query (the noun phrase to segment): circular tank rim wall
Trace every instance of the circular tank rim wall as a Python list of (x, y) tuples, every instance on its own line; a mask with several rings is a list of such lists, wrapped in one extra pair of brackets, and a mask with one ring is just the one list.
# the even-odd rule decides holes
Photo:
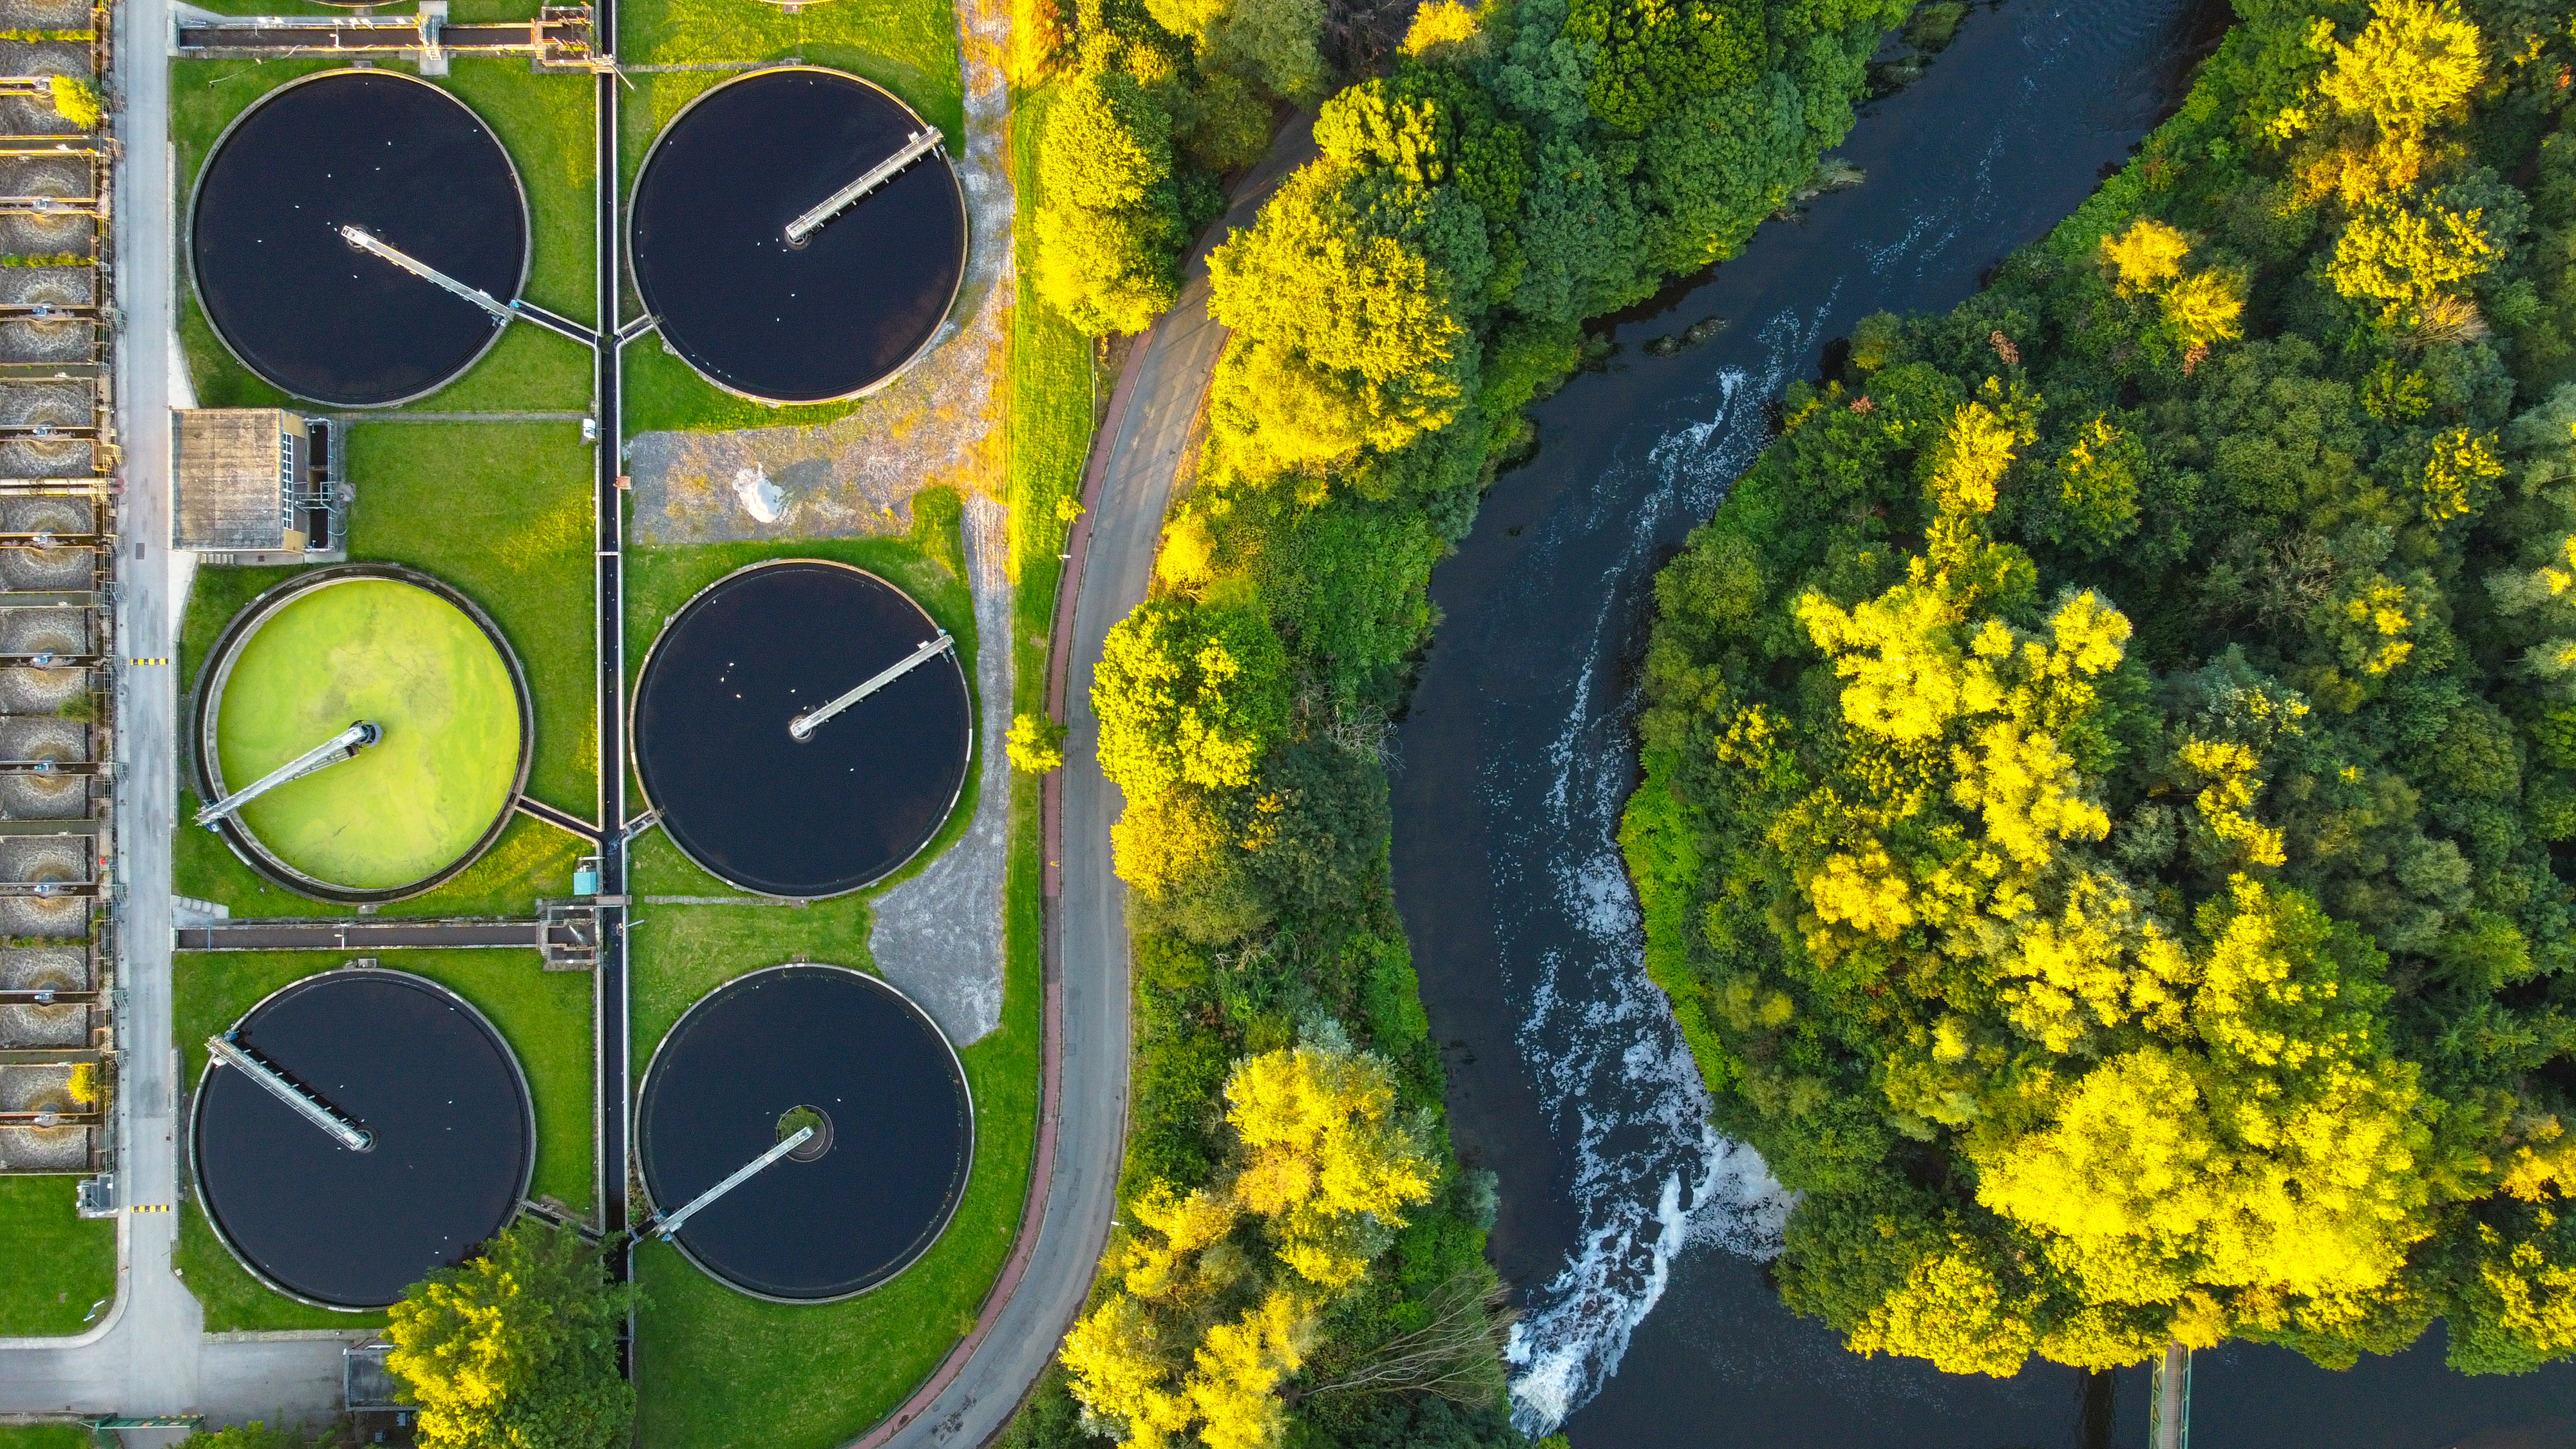
[[(927, 1233), (917, 1251), (877, 1281), (847, 1292), (823, 1297), (798, 1298), (773, 1295), (743, 1286), (706, 1263), (677, 1236), (665, 1240), (701, 1272), (720, 1285), (748, 1298), (790, 1306), (821, 1306), (863, 1296), (894, 1283), (931, 1253), (954, 1221), (973, 1182), (980, 1119), (971, 1082), (954, 1045), (932, 1017), (907, 993), (886, 978), (836, 963), (799, 960), (773, 964), (722, 981), (688, 1006), (657, 1041), (636, 1088), (634, 1099), (637, 1124), (664, 1050), (695, 1013), (745, 982), (777, 972), (799, 970), (841, 973), (888, 992), (919, 1018), (945, 1050), (967, 1108), (964, 1153), (966, 1168), (934, 1228)], [(638, 1146), (636, 1174), (648, 1219), (659, 1216), (661, 1210), (653, 1195), (647, 1160)]]
[[(651, 330), (697, 377), (725, 393), (773, 408), (829, 406), (866, 397), (890, 385), (912, 369), (939, 344), (949, 315), (961, 294), (975, 239), (972, 208), (969, 206), (956, 163), (948, 156), (944, 129), (934, 127), (893, 91), (863, 76), (807, 62), (772, 63), (725, 80), (689, 99), (654, 136), (627, 194), (626, 221), (620, 239), (630, 278), (640, 275), (634, 265), (635, 199), (640, 193), (654, 161), (662, 154), (663, 143), (680, 123), (702, 102), (730, 87), (780, 72), (808, 71), (853, 81), (882, 95), (921, 128), (942, 129), (943, 142), (934, 152), (954, 193), (962, 220), (961, 255), (955, 282), (942, 309), (942, 321), (909, 356), (875, 380), (847, 393), (810, 400), (781, 400), (742, 390), (710, 375), (677, 347), (660, 337), (658, 325)], [(649, 299), (641, 297), (641, 283), (635, 285), (650, 316)], [(769, 3), (791, 3), (791, 0), (769, 0)]]
[[(524, 290), (533, 265), (533, 215), (524, 180), (496, 128), (459, 95), (420, 76), (394, 70), (351, 66), (318, 72), (289, 80), (254, 98), (229, 120), (208, 149), (191, 184), (177, 240), (186, 259), (189, 297), (226, 353), (261, 382), (300, 401), (340, 410), (391, 409), (421, 400), (457, 382), (485, 358), (508, 330), (507, 322), (493, 327), (483, 346), (451, 372), (428, 387), (399, 398), (374, 403), (343, 403), (301, 395), (269, 376), (241, 355), (206, 303), (197, 270), (196, 209), (207, 175), (240, 124), (275, 98), (298, 87), (344, 75), (395, 78), (419, 84), (456, 105), (473, 119), (499, 150), (517, 198), (521, 228), (522, 268), (511, 295), (514, 302)], [(371, 0), (317, 0), (321, 3), (352, 9), (365, 9)]]
[[(940, 814), (940, 823), (906, 856), (872, 879), (838, 890), (812, 895), (784, 895), (743, 884), (701, 859), (677, 834), (665, 827), (661, 833), (690, 863), (713, 878), (746, 893), (774, 900), (821, 901), (866, 891), (904, 872), (935, 844), (953, 820), (968, 782), (976, 777), (979, 746), (977, 683), (953, 647), (948, 654), (948, 666), (957, 669), (967, 691), (965, 758), (957, 784)], [(908, 591), (868, 569), (834, 560), (788, 555), (759, 561), (732, 570), (702, 587), (666, 616), (636, 667), (625, 709), (626, 739), (631, 743), (639, 739), (636, 727), (644, 683), (662, 643), (674, 627), (715, 590), (741, 576), (776, 566), (796, 564), (820, 565), (857, 574), (886, 588), (912, 606), (933, 629), (946, 630)], [(639, 758), (633, 773), (646, 813), (659, 812)]]
[[(376, 904), (404, 900), (438, 888), (475, 863), (496, 844), (509, 825), (532, 769), (535, 738), (532, 698), (522, 665), (494, 620), (460, 590), (425, 572), (390, 563), (356, 563), (331, 566), (294, 575), (256, 596), (229, 621), (208, 652), (210, 660), (198, 680), (187, 718), (201, 803), (222, 799), (224, 786), (216, 753), (216, 722), (225, 685), (240, 652), (261, 625), (307, 592), (349, 582), (392, 581), (419, 587), (461, 610), (496, 649), (510, 676), (519, 722), (518, 758), (507, 801), (478, 840), (454, 862), (411, 883), (381, 888), (347, 887), (310, 876), (273, 854), (235, 814), (218, 822), (217, 831), (238, 858), (269, 881), (311, 899), (337, 904)], [(174, 822), (174, 829), (196, 828), (193, 822)]]
[[(533, 1095), (522, 1065), (506, 1039), (480, 1009), (459, 993), (437, 981), (395, 968), (343, 966), (299, 977), (266, 994), (235, 1019), (228, 1030), (234, 1030), (277, 998), (321, 980), (339, 979), (344, 975), (393, 977), (449, 999), (498, 1047), (502, 1059), (508, 1064), (520, 1098), (526, 1142), (514, 1202), (525, 1204), (532, 1189), (537, 1142)], [(381, 1312), (388, 1305), (350, 1306), (307, 1297), (273, 1280), (237, 1246), (207, 1199), (199, 1159), (200, 1120), (207, 1097), (205, 1086), (218, 1066), (210, 1054), (188, 1102), (185, 1165), (191, 1192), (199, 1211), (229, 1255), (264, 1287), (296, 1302), (334, 1312), (359, 1313)], [(520, 1215), (521, 1208), (514, 1208), (503, 1230)]]

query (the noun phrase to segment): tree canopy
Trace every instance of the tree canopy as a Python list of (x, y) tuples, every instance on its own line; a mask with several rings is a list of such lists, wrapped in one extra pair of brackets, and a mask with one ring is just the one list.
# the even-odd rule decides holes
[(610, 1287), (599, 1250), (575, 1234), (520, 1219), (462, 1267), (435, 1271), (389, 1310), (387, 1366), (419, 1406), (417, 1437), (429, 1449), (611, 1449), (627, 1442), (634, 1414), (635, 1391), (618, 1370), (617, 1344), (632, 1292)]
[[(2576, 1219), (2567, 1214), (2576, 1096), (2576, 614), (2576, 410), (2557, 300), (2531, 280), (2563, 258), (2575, 216), (2550, 201), (2571, 36), (2530, 26), (2514, 3), (2251, 4), (2182, 110), (2092, 202), (1950, 315), (1870, 319), (1831, 376), (1791, 389), (1783, 432), (1659, 580), (1641, 733), (1648, 771), (1622, 832), (1648, 918), (1649, 967), (1672, 995), (1727, 1130), (1755, 1145), (1799, 1201), (1778, 1275), (1785, 1298), (1867, 1351), (1916, 1355), (1952, 1372), (2012, 1373), (2033, 1355), (2095, 1369), (2242, 1336), (2291, 1345), (2331, 1365), (2404, 1346), (2441, 1316), (2456, 1367), (2509, 1373), (2576, 1352)], [(2504, 176), (2541, 175), (2539, 206)]]

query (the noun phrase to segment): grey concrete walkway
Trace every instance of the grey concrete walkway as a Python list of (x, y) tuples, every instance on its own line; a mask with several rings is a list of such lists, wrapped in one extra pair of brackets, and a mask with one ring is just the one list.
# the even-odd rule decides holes
[[(245, 1341), (206, 1339), (200, 1307), (173, 1272), (177, 1212), (128, 1213), (119, 1220), (119, 1296), (105, 1323), (77, 1339), (0, 1343), (0, 1412), (202, 1413), (217, 1421), (317, 1417), (338, 1407), (340, 1338)], [(143, 549), (120, 560), (119, 651), (128, 658), (172, 656), (186, 576), (168, 557), (170, 413), (177, 367), (172, 289), (174, 212), (168, 128), (167, 0), (127, 0), (117, 8), (117, 132), (125, 148), (116, 197), (117, 284), (123, 319), (116, 349), (126, 484), (120, 533)], [(118, 1017), (120, 1186), (128, 1205), (174, 1206), (177, 1192), (177, 1059), (172, 1042), (170, 871), (175, 806), (175, 671), (165, 667), (120, 668), (115, 877), (123, 884), (118, 975), (126, 997)]]

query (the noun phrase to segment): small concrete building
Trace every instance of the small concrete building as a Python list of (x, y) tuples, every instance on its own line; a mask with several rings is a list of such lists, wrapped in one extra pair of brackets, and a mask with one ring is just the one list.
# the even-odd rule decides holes
[(180, 410), (176, 415), (173, 448), (174, 509), (172, 547), (197, 552), (210, 564), (271, 565), (338, 561), (344, 557), (346, 509), (353, 496), (342, 475), (338, 431), (333, 423), (274, 408)]

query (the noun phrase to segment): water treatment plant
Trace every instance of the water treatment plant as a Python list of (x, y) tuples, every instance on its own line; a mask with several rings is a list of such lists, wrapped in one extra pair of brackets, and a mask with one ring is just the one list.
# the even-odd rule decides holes
[[(659, 1211), (646, 1230), (668, 1233), (693, 1263), (746, 1295), (788, 1302), (824, 1302), (864, 1292), (903, 1271), (931, 1247), (963, 1197), (973, 1158), (974, 1117), (966, 1076), (936, 1023), (900, 993), (873, 977), (841, 967), (804, 964), (771, 967), (735, 978), (688, 1009), (654, 1053), (638, 1098), (637, 1141), (645, 1190)], [(745, 1179), (733, 1175), (800, 1131), (813, 1135)]]
[(213, 1229), (254, 1274), (295, 1298), (337, 1309), (382, 1308), (431, 1271), (460, 1263), (517, 1214), (533, 1172), (537, 1142), (530, 1090), (517, 1061), (492, 1023), (459, 996), (434, 982), (399, 971), (358, 968), (307, 976), (263, 1000), (219, 1037), (196, 1090), (188, 1137), (199, 1197)]
[[(1003, 423), (1011, 229), (996, 50), (965, 46), (953, 12), (680, 0), (644, 20), (606, 3), (307, 7), (309, 15), (223, 15), (157, 0), (0, 0), (0, 826), (0, 1233), (16, 1255), (0, 1294), (0, 1416), (27, 1410), (29, 1364), (63, 1366), (38, 1415), (309, 1423), (326, 1411), (411, 1443), (423, 1405), (383, 1385), (396, 1308), (538, 1234), (642, 1290), (616, 1355), (635, 1385), (638, 1445), (714, 1449), (746, 1434), (813, 1449), (904, 1426), (1006, 1335), (1013, 1283), (1068, 1284), (1062, 1249), (1040, 1250), (1046, 1039), (1037, 795), (999, 763), (1011, 713), (1036, 697), (1012, 657), (1043, 637), (1039, 565), (1062, 545), (1061, 478), (1019, 526)], [(675, 538), (663, 447), (745, 445), (773, 421), (860, 436), (827, 463), (782, 463), (715, 536)], [(1049, 332), (1022, 354), (1064, 376), (1086, 366), (1078, 344)], [(869, 508), (794, 509), (865, 483)]]
[(327, 71), (281, 88), (238, 117), (216, 143), (195, 183), (186, 250), (194, 285), (218, 336), (255, 374), (291, 396), (343, 407), (382, 407), (418, 398), (457, 377), (496, 342), (496, 319), (384, 256), (353, 245), (347, 230), (383, 241), (462, 284), (505, 302), (517, 296), (530, 264), (529, 210), (518, 174), (493, 131), (454, 95), (399, 71)]
[[(657, 138), (635, 186), (630, 247), (636, 287), (662, 338), (701, 374), (721, 387), (763, 401), (809, 403), (856, 396), (878, 388), (933, 343), (963, 278), (968, 242), (964, 193), (932, 127), (888, 91), (857, 77), (812, 66), (766, 69), (708, 90), (676, 115)], [(876, 164), (853, 173), (851, 157), (876, 157)]]
[[(497, 626), (460, 592), (420, 572), (383, 564), (353, 564), (305, 572), (250, 602), (217, 639), (192, 713), (202, 801), (197, 823), (220, 831), (254, 868), (308, 895), (353, 903), (414, 895), (454, 875), (498, 838), (530, 768), (534, 717), (524, 677)], [(361, 723), (368, 729), (334, 759), (307, 758)]]
[(909, 861), (945, 822), (967, 778), (974, 733), (965, 674), (943, 629), (899, 589), (865, 570), (818, 560), (785, 560), (754, 566), (713, 583), (676, 612), (646, 654), (633, 697), (636, 767), (643, 793), (674, 843), (713, 875), (761, 894), (810, 899), (837, 895), (872, 884)]

